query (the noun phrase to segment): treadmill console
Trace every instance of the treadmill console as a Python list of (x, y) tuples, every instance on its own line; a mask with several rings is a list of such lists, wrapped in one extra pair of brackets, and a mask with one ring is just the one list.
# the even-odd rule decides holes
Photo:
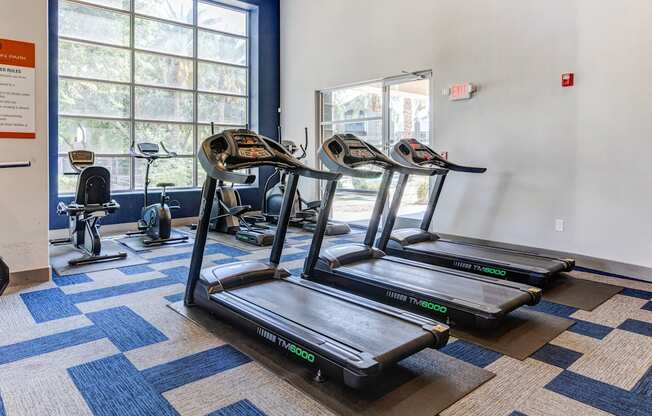
[(379, 152), (371, 146), (352, 134), (342, 134), (333, 136), (325, 145), (331, 153), (347, 165), (352, 166), (356, 166), (366, 164), (376, 164), (384, 162), (383, 157), (378, 157)]
[(352, 134), (338, 134), (325, 141), (320, 150), (320, 157), (323, 163), (332, 171), (341, 173), (348, 176), (363, 178), (375, 178), (383, 173), (359, 168), (365, 165), (372, 165), (379, 166), (383, 171), (394, 172), (402, 174), (428, 176), (440, 173), (441, 169), (437, 168), (429, 168), (425, 169), (413, 164), (404, 164), (392, 160), (375, 147)]
[(266, 147), (264, 143), (260, 137), (252, 133), (250, 134), (239, 133), (232, 136), (233, 142), (237, 149), (238, 156), (244, 159), (249, 159), (254, 160), (262, 158), (271, 158), (272, 156), (271, 152)]
[(434, 165), (439, 167), (446, 168), (446, 163), (443, 163), (444, 159), (435, 152), (415, 139), (403, 139), (396, 144), (395, 149), (403, 159), (415, 165), (422, 166)]
[(429, 147), (415, 139), (404, 139), (397, 142), (392, 150), (392, 157), (400, 163), (410, 166), (426, 168), (434, 168), (445, 169), (449, 171), (454, 171), (472, 173), (482, 173), (486, 171), (486, 168), (480, 167), (464, 166), (449, 161), (443, 158)]
[(332, 180), (338, 179), (339, 175), (310, 168), (293, 156), (281, 143), (246, 129), (230, 129), (209, 137), (203, 141), (198, 152), (198, 158), (201, 165), (211, 178), (231, 183), (250, 184), (255, 180), (255, 176), (236, 172), (258, 166), (268, 166), (295, 173), (299, 175), (317, 179)]

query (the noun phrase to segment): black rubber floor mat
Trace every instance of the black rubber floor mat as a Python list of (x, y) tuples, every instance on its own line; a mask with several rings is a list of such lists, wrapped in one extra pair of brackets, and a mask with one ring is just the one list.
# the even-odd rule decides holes
[(574, 277), (568, 274), (562, 274), (551, 282), (549, 287), (544, 290), (543, 299), (551, 302), (568, 306), (587, 311), (591, 311), (615, 295), (623, 290), (624, 287)]
[(467, 329), (457, 328), (451, 329), (451, 336), (468, 341), (485, 348), (504, 354), (516, 359), (523, 360), (531, 355), (574, 324), (573, 320), (531, 310), (525, 306), (507, 315), (499, 327), (491, 330), (483, 329)]

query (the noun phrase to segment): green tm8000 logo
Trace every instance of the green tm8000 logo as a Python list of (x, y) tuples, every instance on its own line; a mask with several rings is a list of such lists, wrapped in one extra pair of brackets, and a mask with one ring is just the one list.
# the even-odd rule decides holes
[(278, 344), (281, 348), (285, 349), (295, 355), (302, 359), (311, 363), (315, 363), (315, 358), (314, 354), (310, 353), (294, 344), (279, 337), (278, 340)]
[(268, 341), (276, 344), (283, 349), (288, 351), (302, 359), (311, 363), (315, 363), (315, 355), (288, 341), (282, 338), (263, 328), (258, 327), (256, 331), (258, 335), (262, 337)]
[(501, 269), (497, 269), (488, 267), (482, 267), (481, 271), (487, 274), (496, 275), (494, 276), (504, 277), (507, 275), (507, 271)]
[(447, 307), (437, 304), (423, 300), (421, 300), (417, 303), (420, 307), (438, 312), (442, 314), (446, 314), (447, 312)]
[(314, 354), (310, 353), (295, 345), (290, 343), (289, 342), (285, 348), (292, 353), (297, 356), (304, 360), (309, 361), (307, 362), (313, 363), (315, 362), (315, 358)]

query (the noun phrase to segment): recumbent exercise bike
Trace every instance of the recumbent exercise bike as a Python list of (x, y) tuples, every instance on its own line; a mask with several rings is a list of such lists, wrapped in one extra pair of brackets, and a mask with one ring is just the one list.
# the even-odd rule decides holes
[(101, 166), (95, 166), (95, 155), (92, 151), (84, 150), (75, 150), (68, 153), (70, 163), (74, 171), (65, 173), (65, 175), (78, 175), (77, 187), (74, 200), (67, 205), (62, 200), (57, 207), (57, 215), (67, 215), (69, 219), (69, 237), (50, 240), (53, 245), (71, 244), (85, 254), (80, 258), (69, 260), (68, 264), (72, 266), (123, 259), (127, 257), (127, 253), (123, 252), (101, 255), (100, 219), (119, 210), (120, 206), (116, 201), (111, 199), (110, 183), (111, 181), (109, 169)]

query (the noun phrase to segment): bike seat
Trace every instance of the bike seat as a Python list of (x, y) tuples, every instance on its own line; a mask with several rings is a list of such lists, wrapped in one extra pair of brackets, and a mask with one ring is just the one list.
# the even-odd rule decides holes
[(232, 207), (228, 209), (229, 214), (235, 217), (241, 216), (243, 214), (251, 210), (253, 208), (249, 205), (245, 205), (243, 206), (238, 206)]
[(167, 187), (171, 187), (175, 186), (175, 184), (170, 182), (160, 182), (162, 183), (157, 183), (156, 187), (161, 187), (165, 188)]

